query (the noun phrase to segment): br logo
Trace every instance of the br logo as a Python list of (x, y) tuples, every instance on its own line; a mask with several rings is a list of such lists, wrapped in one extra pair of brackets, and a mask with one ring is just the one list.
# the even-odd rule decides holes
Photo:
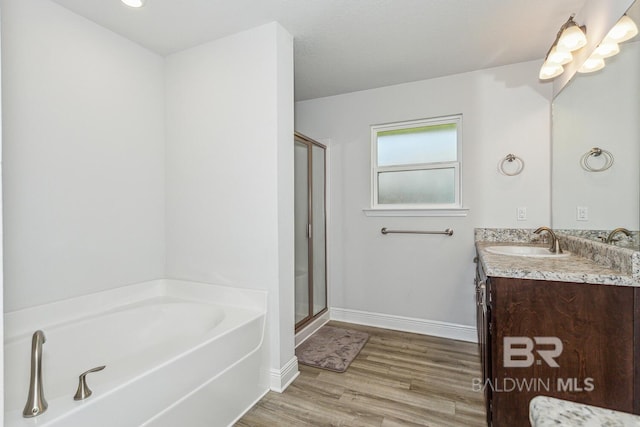
[[(528, 337), (504, 337), (503, 343), (504, 347), (503, 361), (504, 367), (531, 367), (536, 361), (534, 354), (534, 350), (548, 366), (556, 368), (560, 365), (554, 360), (563, 352), (563, 345), (561, 340), (556, 337), (535, 337), (532, 339)], [(536, 363), (541, 364), (540, 359)], [(544, 348), (539, 348), (539, 346), (544, 346)]]

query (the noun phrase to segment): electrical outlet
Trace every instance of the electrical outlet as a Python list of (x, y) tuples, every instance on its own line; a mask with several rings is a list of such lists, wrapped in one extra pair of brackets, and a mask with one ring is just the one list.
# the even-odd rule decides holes
[(518, 207), (517, 210), (517, 220), (519, 221), (523, 221), (527, 220), (527, 208), (525, 207)]
[(578, 206), (576, 210), (576, 220), (579, 221), (588, 221), (588, 207), (580, 206)]

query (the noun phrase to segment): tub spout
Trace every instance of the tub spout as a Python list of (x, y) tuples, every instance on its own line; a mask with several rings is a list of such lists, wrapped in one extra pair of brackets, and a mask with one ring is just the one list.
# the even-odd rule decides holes
[(23, 417), (28, 418), (37, 416), (45, 412), (48, 407), (43, 391), (42, 378), (42, 345), (47, 340), (42, 330), (37, 330), (33, 335), (32, 340), (30, 382), (28, 397), (27, 402), (23, 411)]

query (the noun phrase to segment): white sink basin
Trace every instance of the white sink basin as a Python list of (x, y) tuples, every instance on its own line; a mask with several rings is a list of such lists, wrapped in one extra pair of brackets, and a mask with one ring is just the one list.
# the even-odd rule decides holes
[(561, 258), (570, 256), (571, 254), (567, 252), (564, 252), (560, 254), (549, 252), (548, 248), (537, 246), (491, 246), (486, 248), (486, 251), (491, 253), (503, 255), (526, 257), (551, 258)]

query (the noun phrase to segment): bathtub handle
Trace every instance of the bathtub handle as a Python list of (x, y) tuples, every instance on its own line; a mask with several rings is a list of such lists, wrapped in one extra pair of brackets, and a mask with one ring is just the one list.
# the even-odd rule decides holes
[(107, 366), (105, 365), (96, 367), (86, 371), (79, 376), (79, 383), (78, 388), (74, 397), (74, 400), (83, 400), (91, 396), (92, 392), (88, 386), (86, 382), (86, 378), (87, 374), (103, 370)]

